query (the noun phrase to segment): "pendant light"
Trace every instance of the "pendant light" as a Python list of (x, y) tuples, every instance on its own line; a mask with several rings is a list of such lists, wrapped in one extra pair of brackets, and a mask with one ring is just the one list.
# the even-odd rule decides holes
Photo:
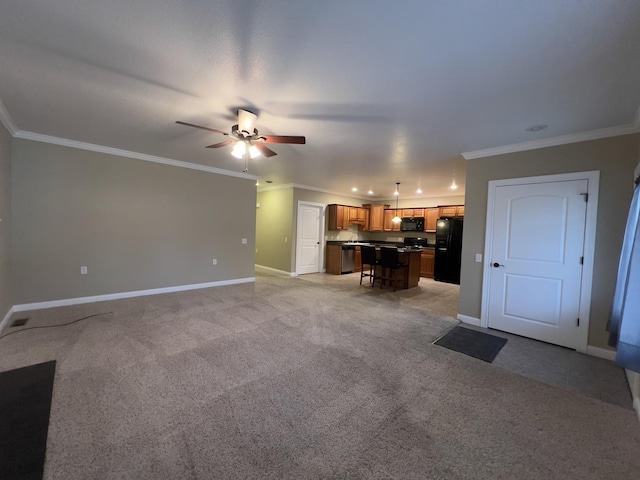
[(400, 182), (396, 182), (396, 189), (394, 194), (396, 197), (396, 213), (394, 217), (390, 220), (394, 223), (399, 223), (401, 222), (401, 218), (398, 214), (398, 208), (399, 188)]

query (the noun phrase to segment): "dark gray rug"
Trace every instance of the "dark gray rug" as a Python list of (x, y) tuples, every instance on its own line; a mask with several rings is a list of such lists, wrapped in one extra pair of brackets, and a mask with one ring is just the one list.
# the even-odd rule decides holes
[(42, 479), (45, 457), (48, 428), (56, 361), (47, 362), (7, 371), (0, 373), (0, 478), (10, 480), (23, 480)]
[(490, 363), (495, 359), (502, 347), (506, 344), (507, 340), (503, 338), (459, 326), (456, 326), (433, 344), (435, 344), (484, 361)]

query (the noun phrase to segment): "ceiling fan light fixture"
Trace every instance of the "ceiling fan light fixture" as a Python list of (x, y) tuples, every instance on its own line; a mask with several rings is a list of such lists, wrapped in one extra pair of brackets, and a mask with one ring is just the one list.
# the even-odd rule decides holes
[(239, 142), (236, 142), (232, 149), (231, 154), (236, 158), (241, 159), (243, 158), (246, 151), (246, 147), (245, 142), (241, 141), (237, 141)]
[(261, 155), (261, 153), (259, 150), (255, 145), (251, 145), (249, 149), (249, 153), (252, 160), (253, 159)]

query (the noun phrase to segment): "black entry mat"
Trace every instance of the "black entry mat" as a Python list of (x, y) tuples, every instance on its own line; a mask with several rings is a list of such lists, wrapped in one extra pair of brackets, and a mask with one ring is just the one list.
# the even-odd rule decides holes
[(501, 349), (506, 344), (507, 339), (462, 327), (456, 326), (446, 334), (435, 342), (434, 344), (477, 358), (489, 363), (493, 361)]
[(23, 480), (42, 479), (44, 466), (49, 419), (56, 361), (47, 362), (0, 373), (0, 478), (10, 480)]

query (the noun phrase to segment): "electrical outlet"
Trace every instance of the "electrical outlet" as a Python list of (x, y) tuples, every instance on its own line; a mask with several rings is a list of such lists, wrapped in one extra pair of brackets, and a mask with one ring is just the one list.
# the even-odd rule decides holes
[(212, 261), (212, 265), (215, 265), (213, 266), (217, 265), (217, 259), (213, 259)]
[(288, 241), (288, 237), (285, 237), (284, 240), (286, 244)]
[(247, 244), (247, 238), (242, 238), (242, 244)]
[(81, 274), (88, 274), (88, 270), (87, 266), (81, 266), (80, 271)]

